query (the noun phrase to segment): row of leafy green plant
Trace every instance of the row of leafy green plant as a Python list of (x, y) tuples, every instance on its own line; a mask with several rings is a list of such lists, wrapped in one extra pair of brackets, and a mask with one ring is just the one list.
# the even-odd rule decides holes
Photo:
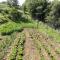
[(0, 60), (2, 60), (2, 58), (6, 55), (7, 51), (11, 45), (14, 41), (14, 40), (16, 37), (16, 32), (14, 32), (14, 33), (8, 36), (9, 35), (5, 36), (1, 36), (0, 39)]
[(23, 56), (24, 44), (25, 38), (24, 33), (20, 33), (20, 36), (16, 42), (15, 43), (13, 47), (12, 45), (13, 50), (12, 48), (12, 52), (8, 58), (8, 60), (23, 60)]
[(25, 40), (25, 36), (23, 32), (20, 37), (22, 37), (18, 40), (20, 40), (18, 47), (18, 51), (17, 49), (18, 52), (17, 53), (16, 60), (23, 60), (23, 53)]

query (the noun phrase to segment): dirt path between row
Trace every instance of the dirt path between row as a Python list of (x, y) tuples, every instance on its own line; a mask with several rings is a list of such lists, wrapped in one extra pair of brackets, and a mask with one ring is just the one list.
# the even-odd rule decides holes
[(36, 47), (35, 47), (32, 39), (29, 34), (28, 29), (24, 29), (25, 34), (26, 38), (24, 50), (24, 56), (23, 60), (40, 60), (40, 56), (39, 52)]

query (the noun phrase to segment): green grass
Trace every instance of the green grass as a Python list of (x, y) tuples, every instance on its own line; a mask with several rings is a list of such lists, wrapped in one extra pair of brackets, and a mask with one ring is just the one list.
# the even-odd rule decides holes
[(7, 33), (12, 32), (16, 30), (21, 29), (21, 28), (20, 24), (18, 24), (13, 22), (10, 22), (6, 23), (0, 26), (0, 33)]
[[(24, 28), (33, 28), (37, 25), (36, 24), (35, 22), (25, 23), (22, 22), (18, 23), (11, 21), (13, 22), (9, 21), (11, 22), (8, 22), (0, 26), (0, 33), (5, 34), (10, 34), (15, 31), (19, 31), (23, 29)], [(34, 26), (34, 24), (35, 24), (35, 25)]]

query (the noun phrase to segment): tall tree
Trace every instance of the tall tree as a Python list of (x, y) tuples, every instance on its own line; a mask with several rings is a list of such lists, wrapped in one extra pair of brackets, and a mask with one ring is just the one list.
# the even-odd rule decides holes
[(26, 6), (29, 13), (30, 13), (32, 17), (39, 20), (44, 21), (45, 15), (47, 11), (47, 7), (48, 3), (47, 0), (26, 0), (25, 5)]
[(58, 0), (54, 0), (51, 5), (51, 9), (50, 7), (51, 10), (48, 16), (47, 17), (47, 21), (51, 23), (51, 25), (52, 25), (56, 28), (58, 28), (60, 25), (60, 1)]
[(7, 0), (7, 2), (11, 9), (9, 13), (10, 13), (9, 16), (10, 19), (14, 21), (18, 21), (22, 16), (22, 14), (20, 10), (22, 9), (19, 9), (18, 0)]
[(7, 0), (8, 5), (16, 7), (18, 6), (18, 0)]

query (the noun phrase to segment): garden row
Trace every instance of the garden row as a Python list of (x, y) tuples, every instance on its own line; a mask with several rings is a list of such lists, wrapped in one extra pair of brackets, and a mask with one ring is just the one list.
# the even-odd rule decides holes
[(1, 34), (0, 39), (0, 60), (3, 60), (1, 59), (5, 56), (3, 55), (6, 55), (7, 51), (11, 45), (11, 43), (12, 45), (16, 37), (16, 32), (15, 32), (10, 35), (2, 36)]
[[(42, 33), (37, 31), (36, 29), (30, 31), (31, 38), (32, 38), (34, 43), (36, 47), (39, 51), (41, 56), (40, 55), (41, 59), (42, 60), (59, 60), (60, 58), (60, 44), (55, 42), (56, 41), (46, 36), (44, 36), (46, 35)], [(57, 52), (58, 52), (58, 53), (57, 54)]]
[(24, 45), (24, 43), (25, 39), (24, 41), (25, 37), (23, 32), (15, 32), (10, 35), (3, 35), (5, 36), (0, 35), (0, 60), (13, 60), (11, 59), (17, 60), (21, 60), (23, 55)]
[(23, 60), (23, 56), (24, 44), (25, 39), (23, 31), (22, 33), (19, 34), (21, 35), (19, 35), (11, 48), (11, 51), (9, 52), (11, 52), (8, 57), (7, 60)]
[(24, 40), (25, 42), (24, 38), (25, 40), (24, 33), (18, 33), (17, 37), (11, 46), (9, 52), (7, 54), (3, 59), (8, 60), (23, 60), (23, 55), (24, 45)]

